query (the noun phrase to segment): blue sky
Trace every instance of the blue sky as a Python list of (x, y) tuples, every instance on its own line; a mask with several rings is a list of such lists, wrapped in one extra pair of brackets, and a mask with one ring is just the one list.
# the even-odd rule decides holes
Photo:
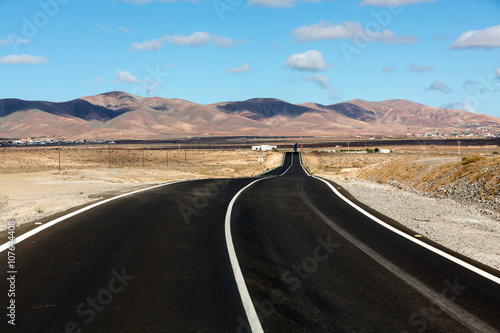
[(358, 98), (373, 101), (404, 98), (430, 106), (457, 108), (500, 117), (500, 0), (204, 0), (180, 1), (158, 0), (0, 0), (0, 98), (18, 98), (32, 100), (64, 101), (114, 90), (122, 90), (136, 95), (186, 99), (201, 104), (241, 100), (257, 97), (273, 97), (296, 103), (312, 102), (330, 104)]

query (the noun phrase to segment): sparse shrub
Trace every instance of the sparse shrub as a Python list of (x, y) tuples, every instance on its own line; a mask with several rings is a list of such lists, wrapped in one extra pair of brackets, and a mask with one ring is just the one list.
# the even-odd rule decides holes
[(374, 150), (369, 148), (366, 148), (367, 153), (374, 153)]
[(374, 151), (376, 153), (378, 153), (380, 151), (379, 148), (375, 148)]
[(495, 151), (494, 150), (493, 154), (499, 154), (499, 152)]
[(477, 155), (466, 155), (462, 157), (461, 165), (467, 165), (473, 163), (474, 163), (485, 160), (486, 158), (486, 157), (481, 155), (475, 154)]

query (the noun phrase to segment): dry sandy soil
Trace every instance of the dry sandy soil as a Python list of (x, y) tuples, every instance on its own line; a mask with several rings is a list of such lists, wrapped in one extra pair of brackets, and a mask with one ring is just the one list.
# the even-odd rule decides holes
[[(168, 152), (168, 167), (166, 151), (148, 150), (144, 152), (144, 168), (142, 158), (142, 150), (111, 150), (111, 168), (109, 168), (109, 160), (110, 152), (104, 149), (62, 149), (61, 154), (62, 168), (59, 172), (59, 158), (57, 149), (0, 149), (0, 231), (5, 230), (8, 221), (15, 220), (19, 225), (46, 217), (95, 200), (155, 184), (176, 180), (208, 178), (246, 177), (263, 172), (265, 168), (273, 168), (281, 163), (281, 153), (273, 152), (254, 152), (247, 150), (228, 150), (196, 151), (172, 150)], [(259, 155), (264, 158), (264, 162), (258, 162)]]

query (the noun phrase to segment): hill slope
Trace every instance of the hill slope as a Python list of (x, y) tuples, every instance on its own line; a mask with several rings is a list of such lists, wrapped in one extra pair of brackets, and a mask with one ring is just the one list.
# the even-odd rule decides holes
[(66, 102), (27, 101), (16, 99), (0, 99), (0, 137), (13, 137), (53, 136), (62, 138), (111, 139), (154, 139), (185, 136), (227, 135), (274, 136), (278, 135), (299, 136), (330, 135), (355, 135), (397, 134), (405, 132), (456, 131), (463, 131), (472, 126), (487, 126), (500, 128), (500, 119), (495, 117), (475, 114), (463, 111), (434, 108), (404, 100), (393, 100), (378, 102), (355, 100), (329, 105), (323, 105), (314, 103), (294, 104), (282, 100), (266, 98), (257, 98), (239, 102), (228, 102), (203, 105), (179, 99), (168, 99), (157, 97), (146, 98), (115, 91), (93, 96), (88, 96)]

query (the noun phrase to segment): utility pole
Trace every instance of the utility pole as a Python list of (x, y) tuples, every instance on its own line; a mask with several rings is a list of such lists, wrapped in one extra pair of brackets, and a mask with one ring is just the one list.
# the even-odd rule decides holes
[(168, 149), (165, 150), (166, 154), (166, 165), (168, 169)]
[(60, 173), (61, 170), (61, 150), (60, 141), (58, 141), (58, 153), (59, 165), (58, 169)]
[(461, 151), (460, 147), (461, 141), (457, 141), (458, 145), (458, 151), (459, 157), (461, 155)]
[(109, 164), (109, 168), (111, 168), (111, 152), (109, 142), (108, 145), (108, 156)]
[(187, 149), (185, 149), (185, 162), (187, 162)]
[(144, 169), (145, 165), (145, 148), (143, 148), (142, 153), (142, 166)]

